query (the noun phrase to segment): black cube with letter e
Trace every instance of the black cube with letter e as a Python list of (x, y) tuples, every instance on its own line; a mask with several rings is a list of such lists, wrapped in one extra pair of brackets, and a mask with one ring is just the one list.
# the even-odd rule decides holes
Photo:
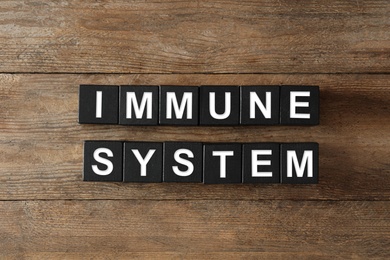
[(280, 145), (277, 143), (247, 143), (243, 145), (243, 183), (280, 183)]
[(282, 86), (280, 89), (280, 109), (281, 125), (319, 125), (319, 86)]

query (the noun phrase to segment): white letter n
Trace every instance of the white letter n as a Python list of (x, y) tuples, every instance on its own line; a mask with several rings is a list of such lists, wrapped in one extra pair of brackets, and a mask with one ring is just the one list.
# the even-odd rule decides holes
[(263, 104), (256, 93), (257, 92), (250, 92), (250, 118), (253, 119), (255, 118), (255, 105), (258, 107), (264, 116), (264, 118), (270, 119), (271, 117), (271, 92), (266, 92), (266, 106)]

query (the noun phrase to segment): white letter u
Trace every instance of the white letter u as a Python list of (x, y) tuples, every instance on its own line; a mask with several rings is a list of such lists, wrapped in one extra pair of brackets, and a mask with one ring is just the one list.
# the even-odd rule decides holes
[(231, 94), (230, 92), (226, 92), (225, 95), (225, 109), (224, 113), (220, 114), (218, 114), (216, 113), (215, 104), (215, 92), (210, 92), (209, 95), (209, 105), (210, 103), (209, 110), (210, 114), (214, 119), (221, 120), (228, 118), (231, 112)]

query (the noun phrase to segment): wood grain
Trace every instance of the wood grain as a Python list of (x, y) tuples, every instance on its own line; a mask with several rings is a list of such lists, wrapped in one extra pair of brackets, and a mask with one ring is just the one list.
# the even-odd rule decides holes
[(189, 258), (204, 259), (271, 258), (328, 259), (335, 255), (338, 259), (353, 258), (390, 258), (390, 202), (342, 202), (246, 201), (133, 201), (116, 201), (12, 201), (0, 202), (1, 215), (0, 222), (0, 257), (12, 256), (19, 259), (24, 257), (36, 259), (49, 258), (83, 258), (87, 257), (95, 259), (153, 258), (178, 259)]
[[(328, 1), (314, 0), (290, 1), (178, 0), (92, 0), (78, 1), (8, 0), (0, 3), (0, 259), (286, 259), (390, 259), (390, 11), (389, 0)], [(81, 181), (83, 156), (82, 145), (84, 140), (188, 141), (211, 142), (296, 142), (314, 141), (320, 143), (320, 181), (318, 185), (236, 185), (92, 183)], [(244, 85), (271, 85), (304, 84), (319, 85), (321, 90), (320, 125), (309, 127), (290, 126), (254, 127), (133, 127), (77, 124), (79, 84)]]
[(112, 0), (96, 1), (92, 0), (46, 1), (41, 0), (31, 1), (0, 1), (0, 72), (51, 73), (55, 72), (78, 73), (390, 73), (390, 4), (389, 0), (329, 1), (292, 1), (288, 0), (235, 1), (231, 0), (211, 1), (137, 1)]
[[(178, 199), (193, 200), (211, 199), (220, 200), (266, 200), (270, 199), (293, 200), (390, 200), (390, 123), (389, 119), (390, 109), (390, 75), (199, 75), (191, 74), (169, 75), (61, 75), (0, 74), (0, 200), (71, 199), (109, 199), (174, 200)], [(321, 94), (320, 125), (311, 127), (285, 126), (259, 127), (139, 127), (96, 125), (81, 125), (77, 124), (78, 112), (78, 84), (160, 84), (191, 85), (210, 84), (214, 85), (287, 84), (319, 84)], [(83, 156), (82, 146), (84, 140), (188, 141), (213, 142), (295, 142), (315, 141), (320, 144), (320, 183), (316, 185), (232, 185), (93, 183), (81, 181)]]

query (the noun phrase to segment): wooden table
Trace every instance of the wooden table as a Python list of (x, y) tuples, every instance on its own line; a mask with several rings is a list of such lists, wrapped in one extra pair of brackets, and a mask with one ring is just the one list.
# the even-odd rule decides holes
[[(389, 0), (331, 1), (167, 1), (86, 0), (32, 1), (0, 1), (0, 258), (23, 259), (59, 259), (88, 258), (92, 259), (163, 258), (227, 259), (248, 258), (306, 259), (321, 258), (390, 258), (390, 4)], [(318, 185), (228, 185), (99, 183), (82, 181), (83, 140), (189, 141), (212, 142), (318, 142), (320, 146), (320, 180)], [(290, 126), (216, 127), (139, 127), (78, 124), (78, 88), (79, 84), (267, 85), (308, 84), (321, 86), (320, 125), (311, 127)]]

